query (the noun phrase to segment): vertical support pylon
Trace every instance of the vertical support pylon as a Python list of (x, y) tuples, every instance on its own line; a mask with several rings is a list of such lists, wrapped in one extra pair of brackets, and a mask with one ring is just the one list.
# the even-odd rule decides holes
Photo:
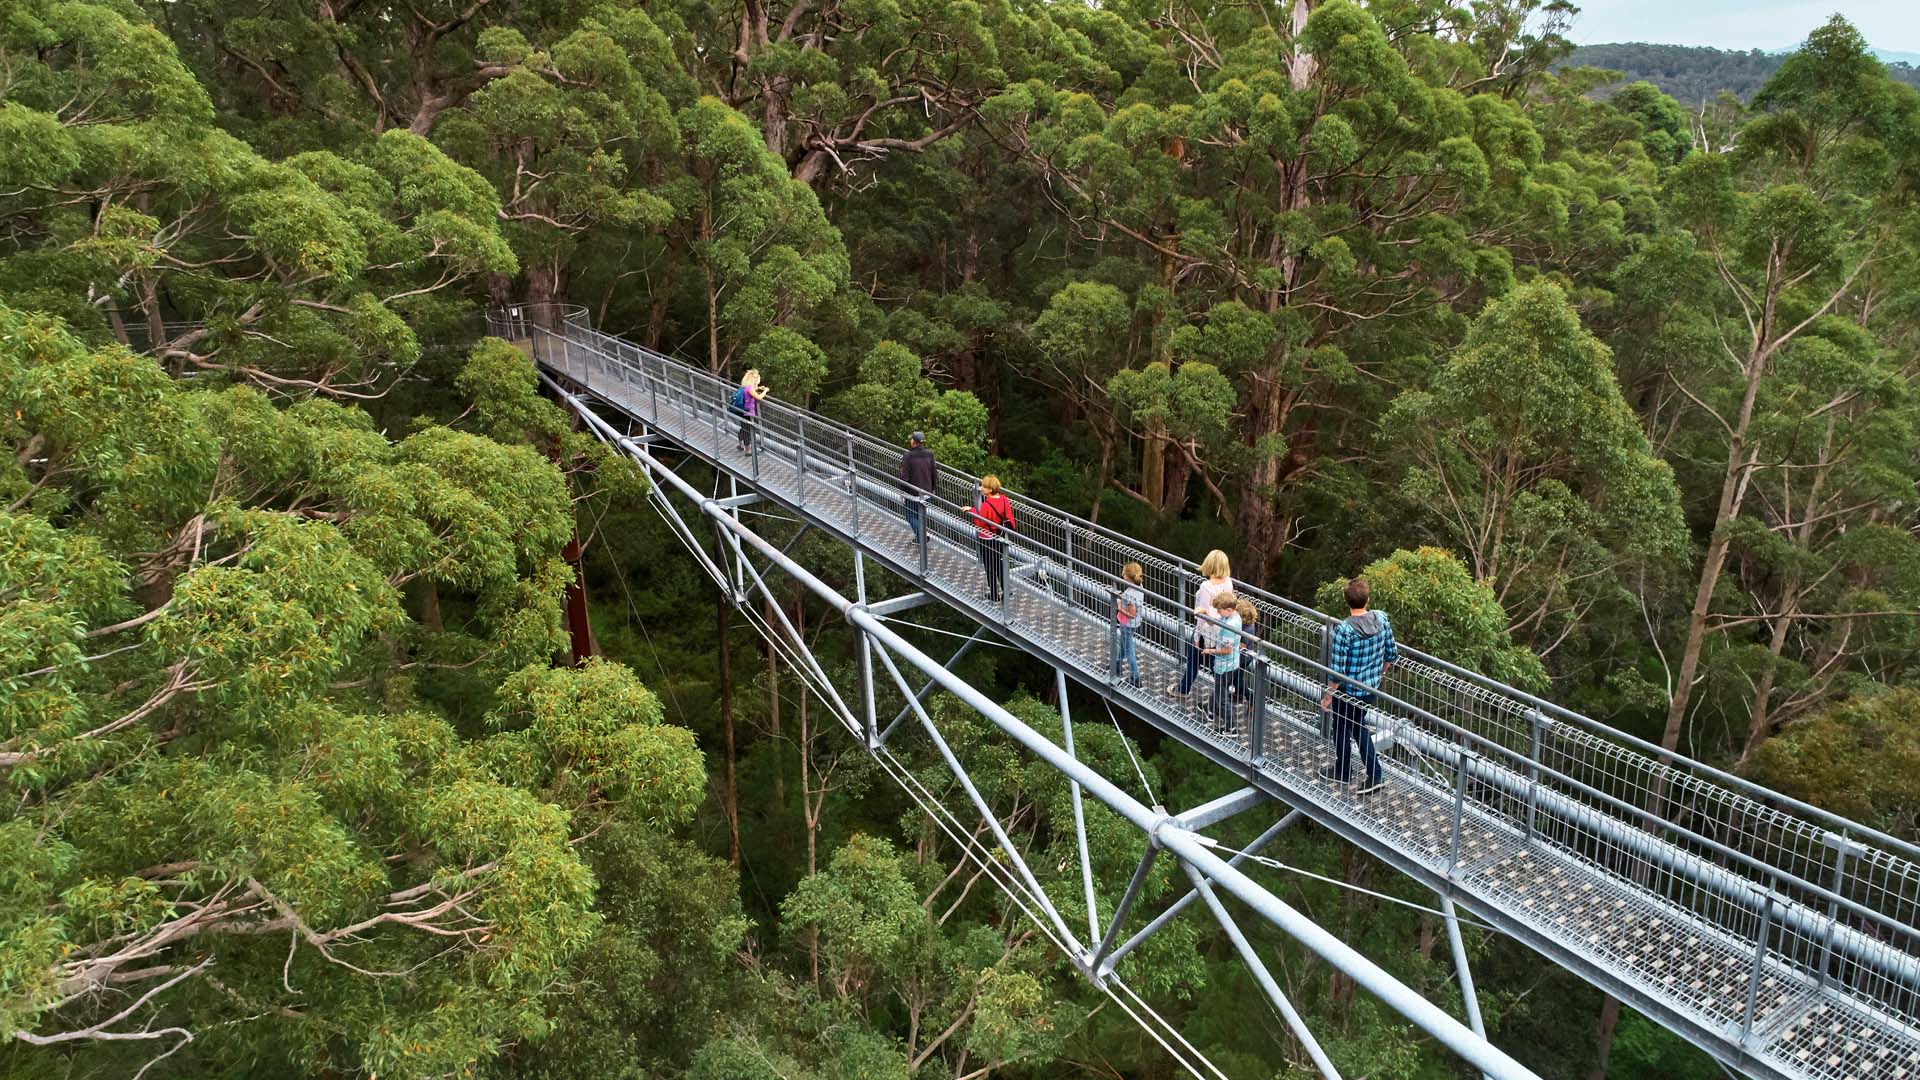
[[(734, 553), (732, 585), (736, 602), (744, 604), (747, 594), (744, 569), (745, 554), (740, 548), (737, 535), (729, 534), (727, 538)], [(738, 481), (730, 473), (728, 477), (730, 503), (736, 501), (740, 495)], [(739, 508), (737, 504), (730, 507), (730, 512), (736, 522), (739, 521)]]
[[(1089, 931), (1088, 942), (1100, 939), (1099, 919), (1086, 830), (1081, 787), (1077, 782), (1070, 781), (1072, 811), (1084, 892)], [(1063, 746), (1068, 754), (1076, 756), (1068, 695), (1068, 684), (1064, 669), (1056, 668), (1056, 684), (1063, 731)]]
[[(987, 628), (983, 626), (977, 628), (949, 657), (942, 667), (949, 671), (976, 646), (987, 632)], [(883, 744), (892, 733), (912, 712), (911, 705), (903, 707), (893, 720), (879, 733), (878, 742)], [(935, 687), (935, 680), (930, 678), (912, 696), (911, 700), (922, 703)]]
[(1299, 1014), (1214, 892), (1210, 883), (1199, 870), (1183, 861), (1182, 865), (1197, 891), (1235, 947), (1250, 972), (1279, 1012), (1322, 1076), (1330, 1080), (1340, 1080), (1340, 1075)]
[[(869, 753), (878, 751), (880, 744), (877, 722), (876, 699), (872, 661), (872, 642), (865, 630), (856, 626), (855, 631), (859, 646), (859, 673), (862, 702), (863, 740)], [(863, 554), (857, 547), (854, 551), (857, 604), (863, 608), (867, 602)]]
[(1463, 1004), (1471, 1031), (1484, 1039), (1486, 1034), (1468, 959), (1459, 927), (1459, 922), (1455, 905), (1450, 897), (1442, 895), (1441, 901), (1449, 943), (1457, 976), (1463, 997)]

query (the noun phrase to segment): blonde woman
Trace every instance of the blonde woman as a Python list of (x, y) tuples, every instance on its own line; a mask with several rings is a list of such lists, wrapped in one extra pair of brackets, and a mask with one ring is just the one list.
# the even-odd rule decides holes
[(1011, 501), (1001, 490), (1001, 482), (996, 475), (986, 475), (980, 481), (978, 498), (971, 512), (976, 531), (976, 541), (986, 579), (986, 589), (982, 599), (997, 603), (1003, 600), (1005, 581), (1005, 555), (1006, 541), (1003, 531), (1016, 529)]
[(1177, 696), (1188, 695), (1197, 676), (1204, 650), (1212, 649), (1215, 644), (1214, 624), (1209, 620), (1214, 616), (1214, 601), (1217, 595), (1231, 591), (1232, 585), (1229, 558), (1223, 551), (1216, 549), (1209, 552), (1199, 565), (1202, 578), (1197, 587), (1193, 609), (1195, 622), (1188, 644), (1182, 677), (1168, 686), (1168, 693)]
[(758, 404), (771, 391), (760, 384), (760, 373), (755, 369), (749, 369), (743, 374), (740, 385), (735, 389), (729, 404), (729, 411), (739, 418), (738, 447), (742, 455), (751, 452), (754, 426), (757, 418)]

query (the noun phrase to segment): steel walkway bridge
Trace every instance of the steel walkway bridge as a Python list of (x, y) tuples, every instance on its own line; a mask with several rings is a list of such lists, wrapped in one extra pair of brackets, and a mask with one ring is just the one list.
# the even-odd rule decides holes
[[(966, 516), (976, 479), (943, 467), (927, 509), (929, 544), (916, 545), (900, 514), (899, 447), (771, 398), (761, 404), (755, 452), (740, 454), (727, 408), (733, 384), (591, 327), (579, 309), (515, 308), (490, 315), (489, 331), (530, 351), (545, 381), (596, 433), (647, 469), (654, 501), (708, 573), (741, 607), (778, 569), (833, 605), (858, 637), (856, 675), (833, 679), (789, 626), (761, 625), (850, 732), (912, 791), (916, 781), (893, 761), (887, 742), (910, 714), (931, 739), (996, 842), (978, 861), (1081, 969), (1198, 1077), (1222, 1074), (1125, 985), (1126, 959), (1137, 945), (1196, 899), (1204, 903), (1322, 1074), (1339, 1075), (1222, 902), (1230, 896), (1299, 941), (1492, 1078), (1533, 1075), (1484, 1037), (1457, 923), (1460, 908), (1687, 1038), (1733, 1071), (1792, 1080), (1920, 1080), (1920, 848), (1765, 790), (1408, 647), (1385, 679), (1373, 713), (1389, 784), (1364, 797), (1319, 777), (1330, 758), (1318, 711), (1330, 621), (1315, 610), (1244, 586), (1262, 612), (1237, 736), (1216, 732), (1202, 688), (1183, 700), (1162, 690), (1178, 667), (1195, 566), (1048, 506), (1019, 497), (1003, 601), (988, 603)], [(1247, 852), (1224, 860), (1204, 831), (1235, 812), (1285, 812), (1248, 852), (1305, 817), (1432, 889), (1439, 901), (1464, 997), (1464, 1024), (1399, 982), (1238, 870)], [(920, 702), (937, 686), (978, 712), (1027, 755), (1071, 779), (1077, 825), (1083, 790), (1144, 834), (1139, 866), (1122, 896), (1097, 897), (1079, 828), (1087, 926), (1069, 926)], [(1066, 689), (1072, 681), (1210, 759), (1245, 785), (1235, 794), (1180, 814), (1148, 805), (1074, 756)], [(1034, 730), (895, 632), (889, 617), (922, 604), (942, 604), (979, 628), (962, 651), (990, 634), (1055, 668), (1063, 714), (1062, 742)], [(855, 552), (856, 597), (844, 596), (752, 529), (753, 514), (778, 510)], [(1144, 690), (1114, 677), (1111, 613), (1122, 565), (1143, 564), (1150, 614), (1138, 631)], [(1173, 858), (1194, 886), (1178, 904), (1150, 919), (1133, 904), (1156, 859)], [(731, 494), (703, 493), (676, 472), (674, 459), (706, 462)], [(876, 565), (911, 584), (905, 596), (868, 599), (867, 568)], [(907, 704), (896, 719), (877, 715), (875, 690), (893, 684)]]

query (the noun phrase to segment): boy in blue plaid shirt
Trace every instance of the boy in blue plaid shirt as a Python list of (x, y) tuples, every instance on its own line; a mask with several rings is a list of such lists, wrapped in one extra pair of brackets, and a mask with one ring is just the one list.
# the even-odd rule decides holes
[(1368, 794), (1385, 783), (1366, 714), (1385, 670), (1399, 658), (1393, 631), (1384, 612), (1369, 611), (1370, 589), (1364, 580), (1356, 577), (1348, 582), (1343, 595), (1350, 609), (1349, 617), (1334, 628), (1328, 667), (1341, 678), (1330, 679), (1320, 705), (1324, 709), (1331, 708), (1336, 746), (1336, 764), (1322, 772), (1322, 777), (1343, 785), (1351, 783), (1351, 749), (1357, 742), (1366, 774), (1359, 793)]

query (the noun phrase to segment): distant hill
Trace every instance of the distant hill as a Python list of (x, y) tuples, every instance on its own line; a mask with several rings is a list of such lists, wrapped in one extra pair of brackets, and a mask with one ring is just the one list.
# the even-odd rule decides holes
[[(1783, 62), (1786, 54), (1760, 51), (1732, 51), (1713, 48), (1636, 43), (1585, 45), (1575, 49), (1562, 66), (1597, 67), (1623, 72), (1625, 82), (1644, 80), (1654, 84), (1683, 104), (1690, 106), (1715, 99), (1721, 90), (1727, 90), (1745, 102)], [(1891, 76), (1920, 88), (1920, 68), (1899, 61), (1888, 64)], [(1910, 54), (1881, 53), (1883, 58)]]

